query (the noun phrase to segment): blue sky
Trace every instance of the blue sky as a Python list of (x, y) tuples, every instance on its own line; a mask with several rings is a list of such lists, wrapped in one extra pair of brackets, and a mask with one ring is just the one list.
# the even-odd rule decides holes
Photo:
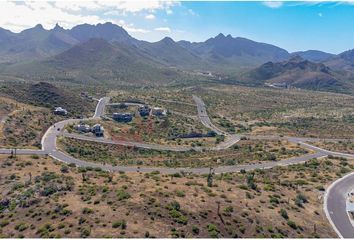
[[(237, 36), (244, 37), (257, 41), (275, 44), (290, 51), (294, 51), (312, 49), (318, 49), (334, 53), (338, 53), (350, 49), (354, 48), (354, 5), (349, 4), (327, 3), (312, 4), (295, 2), (285, 3), (270, 7), (260, 2), (183, 2), (181, 5), (173, 9), (175, 13), (172, 15), (157, 14), (157, 18), (162, 19), (166, 19), (166, 26), (171, 28), (170, 36), (177, 40), (186, 39), (193, 41), (203, 41), (210, 37), (219, 33), (230, 34), (235, 37)], [(140, 38), (145, 38), (149, 40), (157, 40), (156, 34), (135, 34)], [(142, 28), (148, 27), (149, 23), (141, 24)], [(191, 9), (194, 13), (189, 15), (187, 9)]]
[(169, 36), (176, 40), (203, 41), (220, 33), (229, 34), (235, 37), (239, 36), (262, 42), (270, 43), (282, 47), (289, 51), (316, 49), (333, 53), (337, 53), (354, 48), (354, 3), (344, 2), (220, 2), (183, 2), (170, 0), (122, 1), (113, 2), (99, 1), (58, 1), (54, 2), (34, 1), (15, 2), (7, 1), (1, 3), (0, 16), (0, 26), (17, 32), (41, 22), (46, 29), (52, 28), (57, 22), (66, 28), (85, 22), (95, 24), (110, 21), (122, 26), (134, 37), (150, 41), (157, 41), (164, 37)]

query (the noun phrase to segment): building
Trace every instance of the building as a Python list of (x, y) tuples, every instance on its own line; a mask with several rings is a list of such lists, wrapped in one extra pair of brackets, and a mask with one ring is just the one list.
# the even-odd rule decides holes
[(165, 116), (167, 113), (168, 112), (164, 109), (157, 107), (155, 107), (151, 109), (151, 111), (152, 115), (157, 116)]
[(138, 108), (138, 109), (140, 116), (144, 117), (145, 116), (149, 116), (150, 114), (150, 110), (152, 110), (148, 107), (150, 106), (145, 105)]
[(56, 107), (54, 110), (54, 114), (59, 115), (63, 115), (63, 116), (68, 114), (67, 110), (61, 107)]
[(119, 122), (128, 122), (132, 121), (133, 117), (134, 116), (130, 113), (113, 113), (113, 119)]
[(76, 125), (75, 128), (76, 130), (81, 132), (86, 133), (91, 132), (91, 127), (89, 125), (80, 123), (81, 124)]
[(104, 130), (103, 126), (102, 126), (99, 124), (95, 124), (92, 128), (92, 130), (91, 128), (92, 133), (96, 135), (96, 137), (103, 137), (104, 135)]

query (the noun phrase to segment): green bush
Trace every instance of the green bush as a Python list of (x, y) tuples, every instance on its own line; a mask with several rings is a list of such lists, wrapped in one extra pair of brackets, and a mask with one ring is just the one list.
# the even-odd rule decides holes
[(124, 220), (119, 220), (112, 223), (112, 228), (117, 228), (126, 229), (127, 227), (127, 222)]
[(9, 223), (9, 221), (5, 219), (6, 220), (2, 220), (0, 223), (0, 227), (4, 227), (8, 225)]
[(121, 189), (117, 191), (117, 197), (119, 201), (126, 200), (124, 199), (128, 199), (130, 198), (130, 194), (126, 192), (122, 189)]
[(82, 211), (83, 214), (89, 214), (93, 213), (93, 209), (92, 209), (85, 207)]
[(287, 223), (291, 228), (296, 229), (297, 229), (297, 227), (296, 223), (290, 220), (288, 220)]
[(192, 231), (194, 235), (198, 235), (200, 231), (198, 227), (196, 226), (192, 226)]
[(176, 192), (176, 196), (179, 197), (185, 197), (185, 195), (184, 191), (178, 190)]
[(219, 234), (220, 231), (219, 230), (216, 225), (212, 224), (208, 224), (207, 227), (208, 232), (210, 237), (213, 238), (217, 238)]
[(81, 229), (80, 236), (81, 238), (85, 238), (90, 236), (91, 232), (91, 229), (88, 227), (84, 227)]
[(15, 230), (17, 230), (21, 232), (27, 229), (29, 227), (24, 223), (20, 223), (15, 226)]
[(281, 209), (280, 211), (280, 215), (285, 219), (288, 219), (289, 218), (286, 210), (285, 209)]

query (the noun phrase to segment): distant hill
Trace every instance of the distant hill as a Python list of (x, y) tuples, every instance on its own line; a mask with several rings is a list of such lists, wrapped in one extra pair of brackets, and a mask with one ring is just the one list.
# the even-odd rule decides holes
[(304, 59), (299, 56), (295, 56), (289, 60), (280, 62), (268, 62), (246, 73), (241, 77), (244, 82), (250, 81), (259, 85), (265, 85), (278, 88), (287, 88), (291, 87), (314, 90), (347, 92), (353, 90), (353, 84), (349, 83), (343, 79), (343, 77), (328, 67), (321, 63), (315, 63)]
[(232, 83), (242, 82), (252, 85), (274, 84), (280, 86), (291, 86), (312, 89), (343, 89), (354, 82), (354, 50), (335, 55), (315, 50), (291, 53), (274, 45), (254, 41), (244, 38), (220, 34), (203, 42), (175, 41), (168, 37), (156, 42), (141, 41), (132, 37), (120, 26), (110, 23), (93, 25), (83, 24), (76, 26), (71, 29), (65, 29), (57, 25), (52, 29), (46, 30), (39, 24), (32, 28), (16, 33), (0, 28), (0, 75), (7, 79), (11, 78), (18, 78), (41, 81), (62, 81), (78, 83), (101, 83), (137, 85), (157, 85), (188, 84), (200, 81), (218, 81)]
[(321, 62), (325, 61), (334, 56), (336, 55), (328, 53), (322, 51), (314, 50), (308, 50), (306, 51), (300, 51), (291, 53), (291, 56), (299, 56), (303, 58), (304, 59), (314, 62)]
[(354, 72), (354, 49), (352, 49), (344, 52), (338, 55), (334, 56), (326, 61), (324, 61), (324, 63), (334, 69), (338, 70), (342, 70)]
[(40, 24), (19, 33), (13, 33), (4, 29), (0, 29), (0, 63), (15, 63), (36, 60), (40, 60), (60, 53), (76, 45), (87, 41), (93, 38), (100, 38), (112, 43), (122, 43), (133, 46), (139, 49), (142, 55), (167, 66), (190, 70), (192, 68), (196, 68), (193, 70), (203, 70), (222, 71), (226, 69), (232, 70), (256, 66), (267, 61), (277, 61), (286, 59), (290, 55), (287, 51), (278, 47), (268, 44), (255, 42), (244, 38), (235, 38), (221, 34), (204, 42), (192, 43), (185, 41), (175, 42), (170, 38), (165, 38), (160, 41), (152, 43), (138, 40), (130, 36), (122, 27), (108, 22), (108, 23), (95, 25), (85, 24), (78, 25), (68, 30), (64, 29), (57, 24), (52, 30), (46, 30)]
[(290, 55), (287, 51), (278, 47), (269, 44), (256, 42), (245, 38), (239, 38), (241, 37), (234, 38), (230, 35), (219, 34), (215, 37), (207, 40), (205, 42), (193, 43), (186, 41), (180, 41), (179, 44), (208, 62), (217, 69), (237, 69), (253, 67), (268, 61), (278, 61), (287, 59)]
[(29, 77), (35, 80), (46, 80), (49, 75), (51, 80), (60, 81), (68, 81), (82, 83), (104, 83), (136, 85), (137, 84), (152, 85), (161, 84), (159, 85), (169, 84), (175, 81), (181, 82), (190, 80), (194, 77), (184, 73), (167, 67), (157, 63), (141, 54), (134, 46), (122, 43), (118, 43), (112, 44), (102, 39), (91, 39), (88, 41), (77, 45), (53, 57), (40, 61), (13, 66), (6, 69), (5, 73), (10, 74), (15, 72), (16, 76)]
[(83, 42), (87, 41), (92, 38), (101, 38), (107, 41), (111, 42), (115, 41), (129, 43), (135, 42), (136, 40), (129, 35), (123, 28), (117, 25), (108, 22), (104, 24), (101, 24), (94, 25), (86, 24), (78, 25), (69, 30), (67, 30), (68, 34), (79, 41), (79, 42)]
[(152, 43), (143, 41), (140, 41), (138, 44), (139, 51), (146, 57), (150, 58), (157, 62), (166, 66), (191, 70), (202, 69), (208, 69), (210, 64), (202, 59), (201, 57), (194, 53), (183, 47), (172, 39), (166, 36), (165, 38), (157, 42)]
[(78, 41), (69, 35), (61, 28), (57, 27), (49, 31), (44, 29), (42, 25), (38, 25), (33, 28), (25, 30), (17, 34), (7, 32), (4, 36), (4, 31), (0, 31), (0, 42), (2, 43), (0, 46), (0, 62), (7, 62), (12, 63), (21, 62), (39, 59), (42, 59), (46, 57), (52, 56), (65, 50), (78, 43)]
[(53, 29), (49, 30), (44, 29), (42, 25), (39, 24), (32, 28), (28, 29), (16, 34), (4, 29), (0, 29), (0, 62), (8, 62), (13, 63), (30, 61), (43, 59), (47, 57), (53, 56), (70, 48), (77, 44), (85, 42), (92, 38), (101, 38), (108, 41), (129, 42), (134, 42), (135, 40), (122, 28), (111, 23), (106, 23), (104, 24), (91, 25), (87, 24), (78, 25), (69, 30), (65, 30), (57, 24)]

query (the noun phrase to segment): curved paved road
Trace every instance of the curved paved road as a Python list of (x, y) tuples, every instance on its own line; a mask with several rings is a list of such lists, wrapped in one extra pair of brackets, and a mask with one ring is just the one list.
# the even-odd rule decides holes
[(351, 173), (336, 181), (329, 187), (327, 189), (324, 199), (324, 210), (329, 221), (339, 237), (344, 238), (354, 238), (354, 228), (349, 219), (346, 209), (346, 200), (348, 193), (352, 191), (354, 187), (354, 173)]
[[(74, 163), (80, 166), (90, 166), (101, 167), (104, 169), (113, 171), (116, 170), (135, 171), (140, 169), (142, 171), (153, 171), (158, 170), (165, 173), (182, 171), (186, 171), (198, 173), (208, 173), (210, 168), (183, 168), (173, 169), (161, 167), (146, 168), (132, 167), (118, 167), (107, 165), (91, 163), (74, 158), (57, 150), (56, 141), (58, 136), (63, 135), (67, 137), (90, 141), (100, 142), (104, 143), (140, 147), (148, 149), (164, 150), (169, 151), (185, 151), (194, 150), (198, 151), (203, 150), (203, 148), (193, 147), (169, 146), (154, 144), (141, 143), (125, 141), (114, 141), (101, 138), (96, 138), (75, 134), (62, 133), (62, 129), (64, 129), (65, 125), (75, 123), (80, 121), (83, 119), (68, 119), (54, 124), (47, 130), (42, 139), (42, 150), (17, 149), (17, 154), (47, 154), (59, 160), (69, 163)], [(299, 163), (309, 160), (309, 159), (331, 155), (347, 157), (354, 157), (354, 155), (342, 153), (331, 152), (308, 144), (303, 142), (305, 140), (310, 140), (307, 138), (281, 137), (290, 141), (298, 143), (306, 147), (316, 151), (316, 153), (287, 159), (282, 161), (268, 162), (259, 164), (217, 167), (214, 171), (218, 173), (225, 172), (236, 172), (242, 169), (249, 170), (261, 168), (264, 169), (276, 166), (281, 166)], [(193, 96), (193, 98), (196, 102), (198, 107), (198, 115), (205, 126), (220, 133), (229, 136), (226, 140), (217, 146), (206, 150), (219, 150), (227, 148), (231, 146), (241, 139), (239, 135), (229, 135), (212, 124), (206, 112), (205, 104), (199, 97)], [(93, 118), (84, 119), (85, 120), (96, 119), (100, 117), (104, 114), (104, 110), (109, 101), (109, 97), (99, 99)], [(249, 136), (253, 139), (279, 139), (280, 137), (268, 136)], [(0, 154), (11, 154), (11, 149), (0, 149)]]

